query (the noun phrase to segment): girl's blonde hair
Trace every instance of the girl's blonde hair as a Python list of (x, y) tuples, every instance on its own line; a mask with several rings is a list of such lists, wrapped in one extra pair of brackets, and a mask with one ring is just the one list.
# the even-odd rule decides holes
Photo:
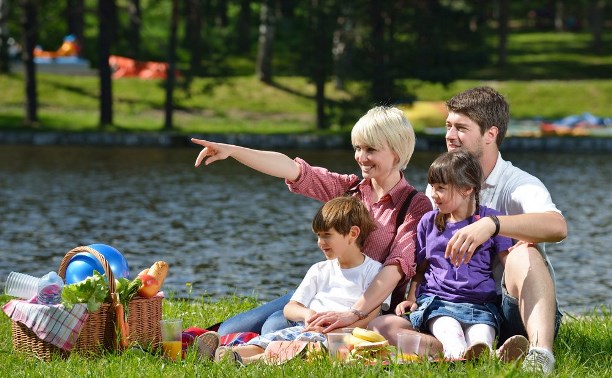
[(398, 108), (385, 106), (378, 106), (371, 109), (357, 121), (352, 130), (351, 135), (351, 141), (353, 145), (364, 144), (373, 148), (378, 149), (382, 148), (386, 146), (398, 157), (397, 169), (404, 170), (407, 166), (414, 151), (415, 143), (415, 134), (411, 124), (402, 111)]

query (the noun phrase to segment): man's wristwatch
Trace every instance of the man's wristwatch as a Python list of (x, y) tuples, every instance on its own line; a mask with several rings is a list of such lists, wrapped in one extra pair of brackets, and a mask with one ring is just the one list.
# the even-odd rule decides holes
[(368, 315), (368, 314), (362, 311), (352, 308), (351, 307), (349, 311), (358, 316), (359, 320), (361, 320), (365, 319)]

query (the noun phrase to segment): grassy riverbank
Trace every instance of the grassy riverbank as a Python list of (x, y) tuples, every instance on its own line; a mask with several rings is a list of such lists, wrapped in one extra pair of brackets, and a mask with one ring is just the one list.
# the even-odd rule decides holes
[[(177, 377), (208, 376), (231, 377), (239, 376), (250, 377), (266, 376), (271, 377), (376, 377), (380, 376), (463, 377), (491, 376), (517, 377), (530, 376), (514, 364), (503, 364), (493, 359), (486, 359), (475, 362), (449, 364), (427, 362), (407, 365), (371, 366), (335, 364), (326, 359), (310, 362), (295, 360), (279, 367), (255, 364), (240, 368), (231, 365), (197, 361), (195, 353), (191, 351), (186, 360), (181, 363), (168, 362), (157, 356), (135, 350), (130, 350), (122, 354), (111, 353), (97, 358), (86, 358), (73, 354), (66, 360), (43, 362), (12, 352), (10, 322), (7, 316), (3, 315), (0, 324), (0, 351), (3, 363), (3, 371), (10, 372), (11, 377), (84, 377), (102, 374), (106, 377)], [(557, 366), (554, 377), (599, 377), (612, 376), (612, 343), (612, 317), (607, 309), (598, 309), (591, 316), (576, 318), (566, 316), (560, 330), (560, 334), (555, 343)], [(185, 326), (207, 327), (233, 314), (255, 306), (257, 302), (251, 298), (227, 298), (216, 302), (200, 299), (191, 301), (170, 299), (165, 300), (163, 310), (164, 317), (182, 317)], [(3, 295), (0, 299), (4, 304), (9, 298)]]
[[(256, 133), (260, 134), (314, 132), (314, 86), (305, 79), (297, 77), (278, 77), (275, 86), (263, 85), (254, 76), (229, 78), (221, 80), (203, 78), (194, 80), (189, 87), (176, 90), (175, 130), (184, 133)], [(418, 102), (403, 107), (417, 131), (444, 124), (444, 101), (457, 92), (478, 85), (492, 85), (509, 98), (514, 118), (558, 118), (587, 111), (599, 116), (612, 116), (609, 100), (612, 96), (612, 80), (536, 81), (494, 81), (460, 80), (447, 87), (425, 83), (406, 83), (413, 88)], [(38, 84), (40, 130), (93, 131), (98, 129), (98, 81), (96, 77), (38, 74)], [(114, 126), (107, 131), (149, 131), (162, 130), (164, 95), (163, 82), (132, 79), (113, 80), (114, 114)], [(23, 80), (21, 73), (0, 77), (0, 86), (4, 93), (0, 100), (0, 129), (21, 129), (24, 111)], [(329, 111), (333, 118), (332, 130), (349, 129), (369, 105), (347, 107), (347, 101), (356, 98), (363, 89), (357, 84), (345, 91), (335, 90), (330, 83), (326, 92), (330, 102)]]
[[(512, 117), (516, 119), (553, 119), (588, 112), (600, 117), (612, 117), (611, 99), (612, 95), (612, 55), (605, 51), (599, 54), (592, 52), (590, 33), (511, 32), (508, 41), (508, 63), (504, 66), (496, 65), (495, 49), (491, 49), (491, 63), (486, 68), (474, 70), (448, 86), (413, 80), (396, 81), (407, 97), (417, 101), (403, 107), (417, 132), (427, 127), (443, 126), (445, 117), (443, 103), (454, 94), (476, 85), (492, 85), (508, 98), (511, 106)], [(315, 133), (315, 87), (306, 77), (275, 76), (273, 85), (262, 84), (254, 75), (223, 78), (197, 78), (189, 82), (180, 77), (174, 96), (176, 111), (173, 118), (176, 131), (182, 133)], [(98, 77), (37, 73), (37, 85), (39, 130), (74, 131), (93, 131), (98, 129), (99, 115), (99, 86)], [(151, 131), (163, 129), (165, 92), (164, 82), (159, 80), (117, 79), (112, 82), (114, 125), (105, 131)], [(356, 120), (372, 105), (361, 100), (367, 90), (365, 83), (349, 82), (345, 90), (335, 89), (330, 80), (325, 92), (328, 102), (326, 111), (330, 120), (331, 132), (350, 129)], [(0, 75), (0, 129), (22, 129), (25, 109), (23, 70), (19, 69), (9, 75)], [(612, 33), (606, 30), (603, 37), (606, 42), (612, 39)], [(390, 103), (402, 103), (402, 99), (389, 99)], [(241, 59), (227, 64), (246, 63)]]

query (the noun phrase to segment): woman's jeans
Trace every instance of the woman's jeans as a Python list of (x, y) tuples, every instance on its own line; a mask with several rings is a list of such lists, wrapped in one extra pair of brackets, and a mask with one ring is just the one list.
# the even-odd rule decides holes
[(224, 335), (231, 333), (242, 332), (254, 332), (261, 335), (290, 327), (295, 323), (286, 320), (283, 314), (284, 307), (289, 301), (293, 294), (293, 290), (285, 295), (272, 301), (266, 303), (246, 312), (238, 314), (228, 319), (221, 324), (218, 330), (219, 334)]

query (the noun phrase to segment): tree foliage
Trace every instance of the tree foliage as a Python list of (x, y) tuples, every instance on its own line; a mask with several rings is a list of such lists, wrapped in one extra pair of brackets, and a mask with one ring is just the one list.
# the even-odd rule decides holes
[[(471, 0), (188, 0), (180, 1), (179, 28), (173, 32), (169, 26), (174, 2), (163, 0), (109, 0), (108, 19), (101, 19), (98, 7), (105, 0), (65, 0), (60, 7), (57, 0), (37, 0), (36, 43), (46, 50), (56, 50), (67, 33), (80, 37), (83, 47), (81, 55), (108, 77), (101, 53), (127, 56), (141, 60), (167, 61), (170, 41), (176, 40), (176, 68), (183, 74), (182, 88), (188, 88), (190, 80), (195, 76), (222, 77), (257, 74), (264, 82), (274, 85), (274, 78), (282, 75), (307, 76), (317, 85), (317, 123), (325, 124), (324, 84), (333, 78), (338, 88), (353, 80), (368, 83), (363, 100), (369, 103), (389, 103), (410, 98), (410, 88), (402, 87), (399, 79), (418, 79), (447, 85), (471, 72), (496, 63), (503, 65), (508, 55), (506, 43), (508, 34), (522, 30), (591, 30), (593, 37), (593, 48), (605, 54), (602, 33), (612, 9), (600, 0), (555, 1), (539, 0), (526, 2)], [(0, 16), (1, 44), (7, 34), (18, 41), (25, 41), (26, 31), (19, 22), (23, 17), (24, 7), (14, 7)], [(111, 110), (100, 123), (112, 122), (110, 84), (104, 82), (101, 89), (102, 105)], [(0, 60), (7, 56), (0, 49)], [(488, 61), (496, 55), (496, 62)], [(176, 39), (169, 37), (175, 31)]]

